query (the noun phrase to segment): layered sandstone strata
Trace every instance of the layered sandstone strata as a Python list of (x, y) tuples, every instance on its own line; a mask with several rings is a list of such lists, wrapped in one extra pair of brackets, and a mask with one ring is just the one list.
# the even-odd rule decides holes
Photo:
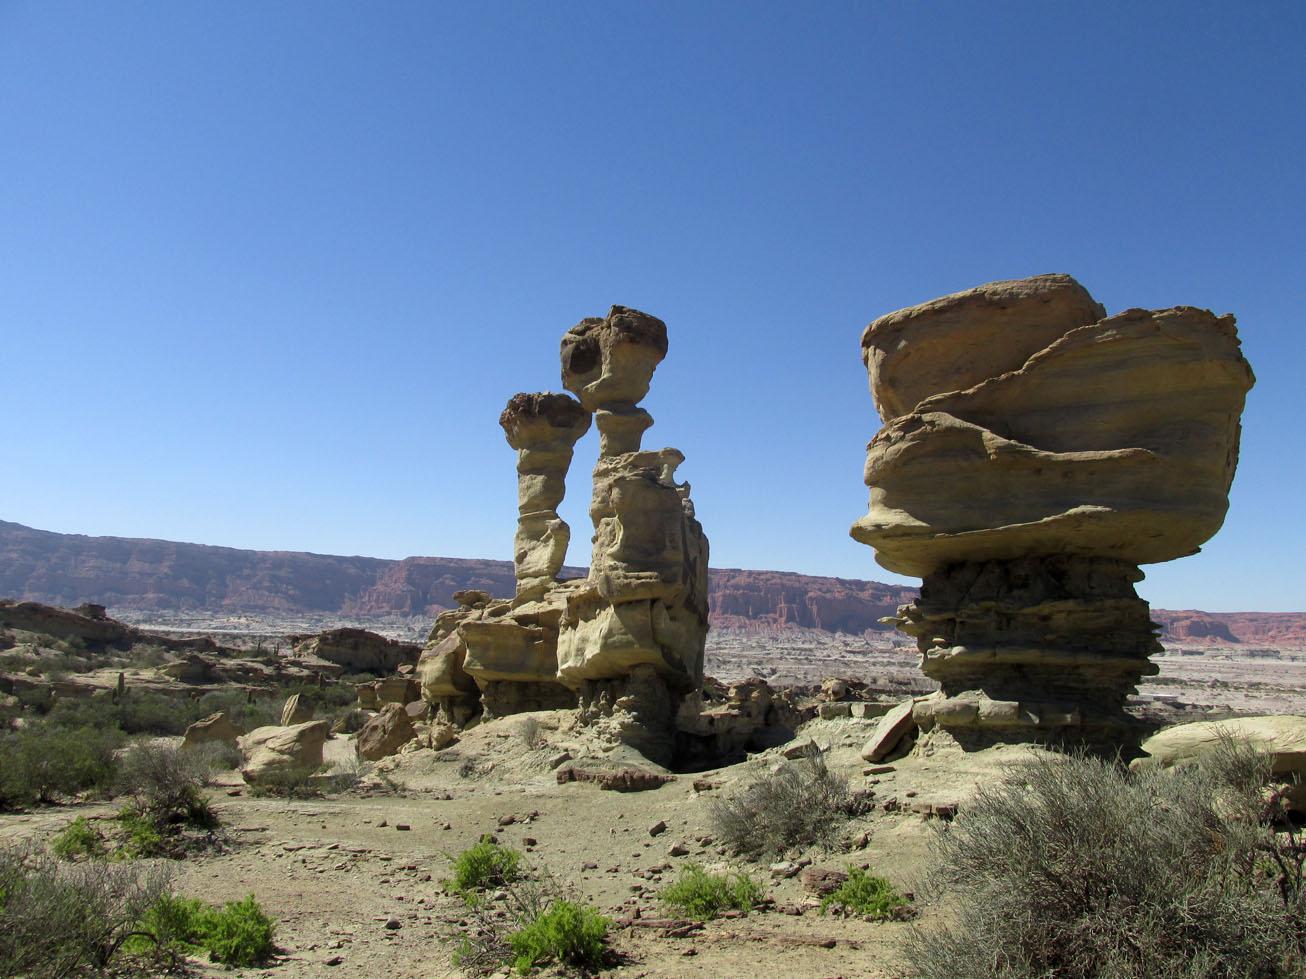
[(881, 317), (865, 330), (861, 345), (882, 427), (868, 446), (865, 478), (871, 490), (869, 511), (852, 529), (853, 538), (873, 546), (882, 567), (925, 579), (918, 602), (900, 609), (899, 627), (917, 638), (924, 672), (941, 683), (940, 696), (916, 705), (920, 726), (945, 728), (961, 739), (1025, 738), (1116, 743), (1127, 738), (1124, 702), (1140, 677), (1157, 672), (1147, 658), (1159, 648), (1146, 604), (1134, 592), (1140, 565), (1192, 555), (1222, 525), (1237, 458), (1240, 413), (1254, 378), (1240, 348), (1233, 318), (1186, 306), (1154, 311), (1132, 309), (1110, 317), (1076, 281), (1060, 274), (986, 285)]

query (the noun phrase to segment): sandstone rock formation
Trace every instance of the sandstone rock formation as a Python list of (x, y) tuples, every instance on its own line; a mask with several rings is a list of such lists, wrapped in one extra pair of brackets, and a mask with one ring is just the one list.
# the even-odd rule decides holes
[(574, 444), (590, 429), (590, 415), (576, 400), (562, 393), (515, 394), (499, 418), (509, 445), (518, 451), (518, 527), (514, 549), (514, 564), (517, 597), (538, 598), (553, 584), (564, 563), (570, 536), (568, 525), (558, 516), (557, 509), (565, 494), (565, 478), (572, 459)]
[[(665, 323), (638, 311), (615, 305), (606, 317), (585, 319), (564, 336), (561, 348), (562, 384), (575, 395), (540, 393), (514, 395), (499, 420), (511, 447), (518, 451), (518, 527), (514, 546), (515, 594), (511, 599), (492, 599), (480, 589), (457, 594), (460, 608), (439, 615), (417, 669), (424, 698), (435, 708), (437, 722), (466, 723), (478, 692), (480, 709), (489, 717), (536, 709), (580, 706), (582, 721), (611, 723), (615, 737), (638, 746), (652, 757), (671, 759), (677, 699), (700, 684), (707, 623), (707, 544), (689, 498), (689, 485), (675, 482), (674, 472), (684, 458), (677, 450), (641, 451), (641, 439), (653, 419), (639, 404), (668, 348)], [(594, 525), (593, 558), (586, 579), (559, 580), (571, 532), (557, 514), (575, 442), (587, 431), (593, 414), (600, 433), (600, 456), (594, 471), (591, 516)]]
[(1245, 742), (1257, 751), (1270, 755), (1272, 775), (1288, 784), (1283, 794), (1290, 808), (1300, 813), (1306, 810), (1306, 719), (1299, 715), (1266, 715), (1181, 724), (1162, 730), (1141, 744), (1142, 756), (1130, 762), (1133, 769), (1180, 767), (1195, 763), (1219, 749), (1224, 738)]
[(881, 317), (866, 328), (861, 341), (872, 393), (884, 425), (869, 444), (864, 477), (871, 489), (869, 513), (853, 526), (852, 537), (874, 547), (881, 566), (925, 579), (917, 602), (900, 610), (898, 627), (917, 638), (924, 672), (941, 683), (941, 696), (916, 704), (914, 718), (927, 731), (937, 725), (964, 742), (998, 739), (1070, 740), (1111, 745), (1127, 739), (1124, 701), (1141, 677), (1157, 672), (1147, 657), (1159, 648), (1146, 605), (1134, 592), (1140, 565), (1190, 555), (1221, 526), (1236, 462), (1241, 409), (1254, 379), (1239, 346), (1233, 318), (1189, 307), (1155, 311), (1132, 309), (1110, 317), (1075, 280), (1062, 274), (996, 282)]
[(286, 727), (270, 726), (255, 729), (239, 739), (237, 745), (245, 759), (239, 771), (248, 783), (254, 784), (263, 779), (293, 772), (314, 771), (323, 764), (323, 747), (329, 732), (329, 723), (319, 720)]
[(225, 710), (210, 715), (189, 725), (184, 733), (181, 747), (186, 749), (199, 747), (204, 744), (216, 742), (234, 745), (243, 732), (231, 719)]
[(402, 705), (392, 703), (386, 705), (382, 711), (368, 720), (358, 735), (355, 746), (357, 755), (362, 759), (374, 761), (395, 753), (401, 747), (416, 736), (411, 719)]
[(314, 657), (342, 667), (349, 672), (386, 673), (395, 670), (403, 663), (416, 661), (421, 649), (414, 644), (400, 642), (359, 628), (335, 628), (318, 634), (290, 636), (296, 656)]
[(281, 727), (304, 723), (313, 719), (314, 711), (314, 705), (298, 693), (294, 693), (284, 703), (280, 717)]

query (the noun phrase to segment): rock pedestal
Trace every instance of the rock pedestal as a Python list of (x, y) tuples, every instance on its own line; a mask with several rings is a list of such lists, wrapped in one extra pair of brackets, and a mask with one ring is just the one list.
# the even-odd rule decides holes
[(562, 393), (515, 394), (499, 418), (509, 445), (518, 451), (518, 528), (514, 544), (514, 564), (518, 597), (537, 598), (544, 594), (562, 568), (570, 538), (569, 526), (558, 515), (557, 508), (564, 497), (566, 475), (571, 463), (575, 443), (589, 430), (591, 417), (576, 400)]
[(865, 476), (871, 491), (869, 512), (853, 526), (852, 537), (875, 548), (878, 564), (925, 580), (918, 601), (899, 610), (898, 625), (918, 640), (924, 673), (940, 682), (940, 695), (917, 703), (913, 715), (924, 730), (946, 731), (966, 745), (994, 740), (1079, 741), (1110, 747), (1132, 739), (1125, 703), (1140, 677), (1157, 672), (1147, 658), (1159, 648), (1146, 604), (1134, 592), (1144, 564), (1193, 554), (1222, 524), (1237, 458), (1240, 413), (1254, 378), (1240, 350), (1233, 318), (1190, 307), (1151, 311), (1132, 309), (1110, 317), (1075, 280), (1062, 274), (990, 284), (884, 316), (872, 323), (862, 336), (863, 357), (883, 426), (868, 446)]
[[(654, 420), (639, 404), (668, 348), (665, 323), (636, 310), (614, 305), (606, 317), (587, 318), (567, 332), (561, 344), (562, 384), (577, 397), (551, 393), (517, 394), (499, 419), (511, 446), (518, 451), (519, 519), (514, 551), (516, 590), (513, 599), (493, 599), (481, 592), (462, 593), (460, 609), (440, 614), (418, 666), (423, 696), (443, 721), (465, 724), (475, 701), (487, 717), (531, 710), (579, 706), (582, 723), (600, 723), (656, 760), (671, 761), (677, 703), (683, 694), (701, 685), (707, 618), (707, 542), (689, 499), (689, 486), (673, 479), (683, 457), (677, 450), (641, 451), (642, 436)], [(590, 513), (596, 530), (589, 576), (581, 581), (558, 581), (571, 534), (557, 512), (576, 441), (588, 430), (593, 415), (600, 434), (600, 456), (595, 468)]]

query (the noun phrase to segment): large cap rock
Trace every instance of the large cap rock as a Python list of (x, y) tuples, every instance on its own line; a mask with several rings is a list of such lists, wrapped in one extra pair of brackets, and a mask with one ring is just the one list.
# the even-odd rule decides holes
[(521, 450), (561, 443), (569, 448), (588, 431), (591, 423), (591, 413), (569, 395), (557, 393), (520, 393), (512, 396), (501, 415), (499, 421), (511, 448)]
[[(852, 528), (853, 538), (876, 547), (876, 561), (892, 571), (923, 576), (948, 564), (1044, 554), (1067, 554), (1148, 564), (1194, 553), (1222, 525), (1237, 457), (1242, 406), (1254, 379), (1240, 349), (1233, 318), (1190, 307), (1156, 311), (1132, 310), (1085, 325), (1071, 325), (1089, 312), (1090, 301), (1068, 277), (1039, 277), (1024, 293), (1013, 283), (999, 283), (943, 300), (936, 317), (932, 303), (883, 318), (868, 328), (867, 357), (881, 413), (891, 419), (869, 444), (865, 475), (871, 489), (869, 513)], [(1010, 337), (1009, 359), (989, 350), (981, 357), (961, 341), (968, 325), (986, 343)], [(1000, 285), (1006, 304), (995, 307), (989, 291)], [(933, 341), (939, 322), (950, 344), (942, 348)], [(1050, 278), (1058, 285), (1049, 298), (1043, 284)], [(1059, 331), (1044, 347), (1029, 348)], [(909, 356), (919, 344), (923, 359)], [(1002, 332), (1009, 322), (1024, 326)]]
[(634, 406), (646, 396), (655, 368), (667, 354), (668, 346), (666, 326), (661, 320), (637, 310), (614, 305), (606, 317), (586, 318), (568, 331), (561, 343), (562, 378), (564, 387), (575, 394), (588, 411), (623, 405)]
[(881, 316), (866, 327), (861, 339), (863, 360), (868, 370), (871, 392), (882, 419), (887, 422), (907, 412), (924, 399), (940, 392), (964, 389), (1005, 372), (1020, 368), (1028, 358), (1072, 329), (1103, 319), (1105, 311), (1072, 276), (1050, 273), (1025, 279), (994, 282)]
[(239, 771), (248, 783), (253, 784), (263, 779), (290, 772), (314, 771), (322, 765), (324, 743), (329, 734), (329, 723), (319, 720), (285, 727), (273, 726), (257, 728), (238, 740), (237, 745), (245, 760)]

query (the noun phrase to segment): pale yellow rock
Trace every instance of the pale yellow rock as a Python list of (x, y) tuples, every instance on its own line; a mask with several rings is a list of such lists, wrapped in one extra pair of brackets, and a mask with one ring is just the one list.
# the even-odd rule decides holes
[(1131, 768), (1139, 769), (1157, 766), (1168, 768), (1194, 763), (1218, 747), (1223, 737), (1246, 742), (1259, 751), (1270, 754), (1273, 759), (1273, 773), (1277, 775), (1306, 777), (1306, 715), (1266, 715), (1182, 724), (1164, 729), (1143, 742), (1141, 748), (1145, 755), (1131, 762)]
[(220, 711), (195, 722), (188, 726), (183, 737), (181, 748), (194, 748), (207, 743), (217, 742), (234, 745), (243, 732), (241, 728), (232, 721), (226, 711)]
[(272, 726), (258, 728), (238, 739), (237, 745), (245, 759), (240, 771), (245, 780), (252, 784), (267, 776), (294, 771), (314, 771), (322, 765), (324, 744), (329, 733), (328, 722), (319, 720), (286, 727)]
[(456, 632), (425, 648), (419, 660), (417, 672), (423, 699), (432, 703), (441, 698), (459, 696), (475, 692), (477, 688), (474, 680), (464, 669), (466, 646), (460, 633)]
[(884, 426), (868, 447), (865, 479), (871, 490), (869, 513), (853, 526), (853, 538), (876, 547), (876, 561), (890, 570), (922, 576), (949, 563), (1013, 558), (1035, 553), (1111, 558), (1144, 565), (1194, 553), (1222, 525), (1237, 457), (1240, 413), (1254, 378), (1240, 350), (1233, 319), (1182, 306), (1157, 312), (1132, 310), (1067, 333), (1029, 358), (1021, 367), (963, 390), (936, 392)]
[(303, 698), (301, 694), (297, 693), (291, 695), (284, 704), (280, 717), (280, 722), (283, 727), (307, 722), (313, 719), (314, 708), (311, 702)]

